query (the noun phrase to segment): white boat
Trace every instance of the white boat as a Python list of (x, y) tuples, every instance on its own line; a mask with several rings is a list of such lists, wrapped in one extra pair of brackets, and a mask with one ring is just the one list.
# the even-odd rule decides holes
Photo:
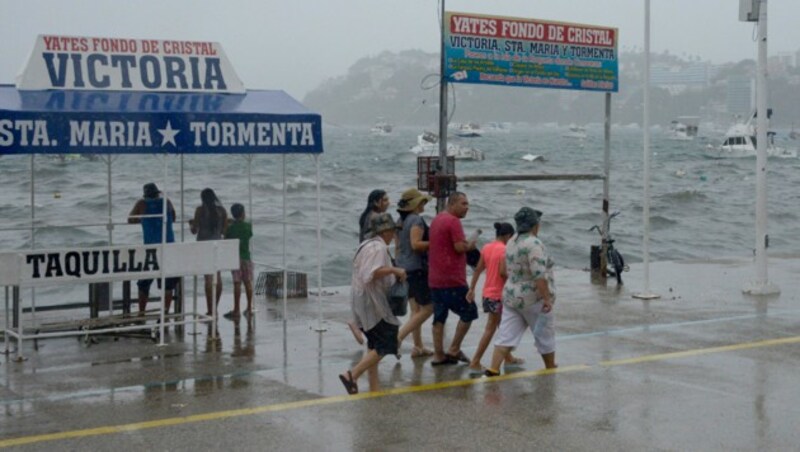
[(520, 158), (523, 160), (530, 162), (542, 162), (546, 161), (546, 160), (543, 155), (538, 155), (530, 154), (530, 153)]
[(454, 135), (465, 138), (481, 137), (484, 133), (484, 132), (480, 125), (476, 123), (455, 123), (450, 126)]
[(567, 131), (562, 134), (562, 137), (568, 138), (579, 139), (586, 139), (587, 135), (584, 127), (574, 124), (570, 124)]
[[(754, 113), (746, 123), (738, 123), (733, 125), (726, 134), (723, 143), (718, 146), (708, 145), (705, 151), (706, 155), (713, 158), (738, 158), (755, 157), (757, 152), (757, 138), (756, 129), (753, 123), (755, 117)], [(779, 158), (797, 158), (797, 150), (780, 147), (775, 144), (774, 139), (776, 134), (772, 131), (767, 131), (767, 156)]]
[(393, 127), (390, 123), (383, 121), (378, 121), (370, 130), (371, 134), (376, 135), (388, 135), (392, 133)]
[(699, 125), (699, 117), (693, 116), (679, 116), (676, 120), (672, 120), (667, 138), (676, 141), (690, 141), (694, 140), (698, 133)]
[[(417, 144), (409, 150), (416, 155), (426, 154), (431, 155), (437, 154), (439, 149), (438, 145), (439, 139), (438, 135), (432, 132), (426, 131), (422, 134), (418, 135), (417, 140)], [(462, 146), (448, 141), (447, 148), (447, 153), (449, 157), (455, 157), (456, 160), (466, 160), (481, 161), (485, 158), (483, 152), (473, 147)]]
[(77, 162), (82, 160), (89, 161), (95, 161), (99, 159), (98, 155), (92, 154), (66, 153), (64, 154), (46, 154), (48, 158), (59, 163)]
[(486, 124), (483, 130), (487, 133), (492, 133), (490, 134), (499, 133), (511, 133), (512, 124), (509, 122), (490, 122)]

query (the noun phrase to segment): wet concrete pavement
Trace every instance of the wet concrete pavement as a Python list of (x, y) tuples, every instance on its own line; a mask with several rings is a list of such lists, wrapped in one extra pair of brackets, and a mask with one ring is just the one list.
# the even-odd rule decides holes
[[(337, 376), (359, 360), (363, 349), (355, 343), (345, 323), (350, 314), (346, 288), (328, 289), (320, 308), (315, 298), (289, 301), (285, 322), (281, 302), (260, 300), (254, 322), (220, 320), (218, 341), (209, 341), (210, 327), (169, 332), (164, 348), (140, 338), (105, 338), (87, 348), (74, 338), (42, 340), (38, 352), (28, 342), (22, 352), (29, 360), (17, 364), (10, 355), (0, 366), (0, 445), (29, 450), (208, 450), (226, 447), (247, 450), (504, 450), (558, 449), (563, 450), (643, 449), (654, 450), (799, 450), (800, 426), (800, 258), (770, 258), (770, 280), (782, 288), (779, 296), (753, 297), (742, 294), (741, 286), (755, 275), (752, 261), (724, 260), (651, 264), (651, 289), (663, 298), (647, 302), (630, 297), (644, 289), (640, 264), (625, 274), (626, 286), (590, 284), (587, 272), (563, 270), (557, 271), (557, 372), (546, 372), (527, 335), (517, 354), (528, 361), (493, 379), (471, 377), (465, 365), (433, 368), (429, 359), (412, 359), (410, 337), (404, 342), (401, 358), (387, 357), (379, 365), (381, 390), (367, 393), (366, 375), (361, 380), (362, 395), (347, 396)], [(464, 351), (470, 356), (483, 331), (483, 315), (465, 338)], [(430, 345), (430, 323), (423, 325), (424, 341)], [(220, 303), (223, 313), (231, 306), (229, 297)], [(455, 322), (450, 321), (446, 331), (452, 335)], [(492, 347), (482, 361), (487, 365)]]

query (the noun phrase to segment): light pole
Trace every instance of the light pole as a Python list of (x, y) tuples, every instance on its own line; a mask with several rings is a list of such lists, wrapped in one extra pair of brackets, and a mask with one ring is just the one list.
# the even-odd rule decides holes
[(767, 141), (768, 137), (767, 80), (767, 0), (740, 0), (740, 21), (758, 21), (758, 67), (756, 88), (757, 112), (756, 196), (755, 249), (756, 278), (743, 287), (743, 292), (754, 295), (767, 295), (780, 293), (779, 287), (769, 282), (768, 278), (766, 249), (768, 244), (767, 221)]
[(650, 287), (649, 262), (650, 209), (650, 159), (651, 155), (650, 144), (650, 0), (645, 0), (645, 29), (644, 56), (645, 62), (644, 66), (643, 115), (643, 127), (644, 181), (643, 220), (643, 246), (644, 292), (633, 294), (633, 298), (648, 300), (660, 298), (660, 295), (651, 292)]

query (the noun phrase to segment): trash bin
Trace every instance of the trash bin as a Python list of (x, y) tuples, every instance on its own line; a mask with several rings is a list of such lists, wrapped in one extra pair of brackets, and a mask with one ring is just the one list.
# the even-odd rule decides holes
[[(260, 272), (256, 284), (255, 293), (258, 295), (264, 294), (268, 298), (283, 298), (283, 278), (284, 272), (279, 271), (275, 272)], [(307, 274), (300, 272), (295, 272), (291, 271), (286, 273), (287, 298), (306, 298), (308, 294), (307, 289)]]

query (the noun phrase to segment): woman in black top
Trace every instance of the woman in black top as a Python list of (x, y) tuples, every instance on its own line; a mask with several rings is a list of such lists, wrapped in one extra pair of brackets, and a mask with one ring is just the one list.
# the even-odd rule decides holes
[[(201, 198), (202, 204), (196, 208), (194, 217), (190, 222), (190, 227), (192, 234), (197, 234), (197, 241), (217, 240), (221, 240), (227, 223), (227, 213), (225, 209), (215, 193), (211, 188), (205, 188), (201, 193)], [(212, 295), (213, 275), (205, 275), (205, 292), (207, 304), (207, 315), (212, 315)], [(217, 281), (216, 286), (216, 303), (218, 304), (221, 297), (222, 289), (221, 274), (217, 272), (216, 277)]]

